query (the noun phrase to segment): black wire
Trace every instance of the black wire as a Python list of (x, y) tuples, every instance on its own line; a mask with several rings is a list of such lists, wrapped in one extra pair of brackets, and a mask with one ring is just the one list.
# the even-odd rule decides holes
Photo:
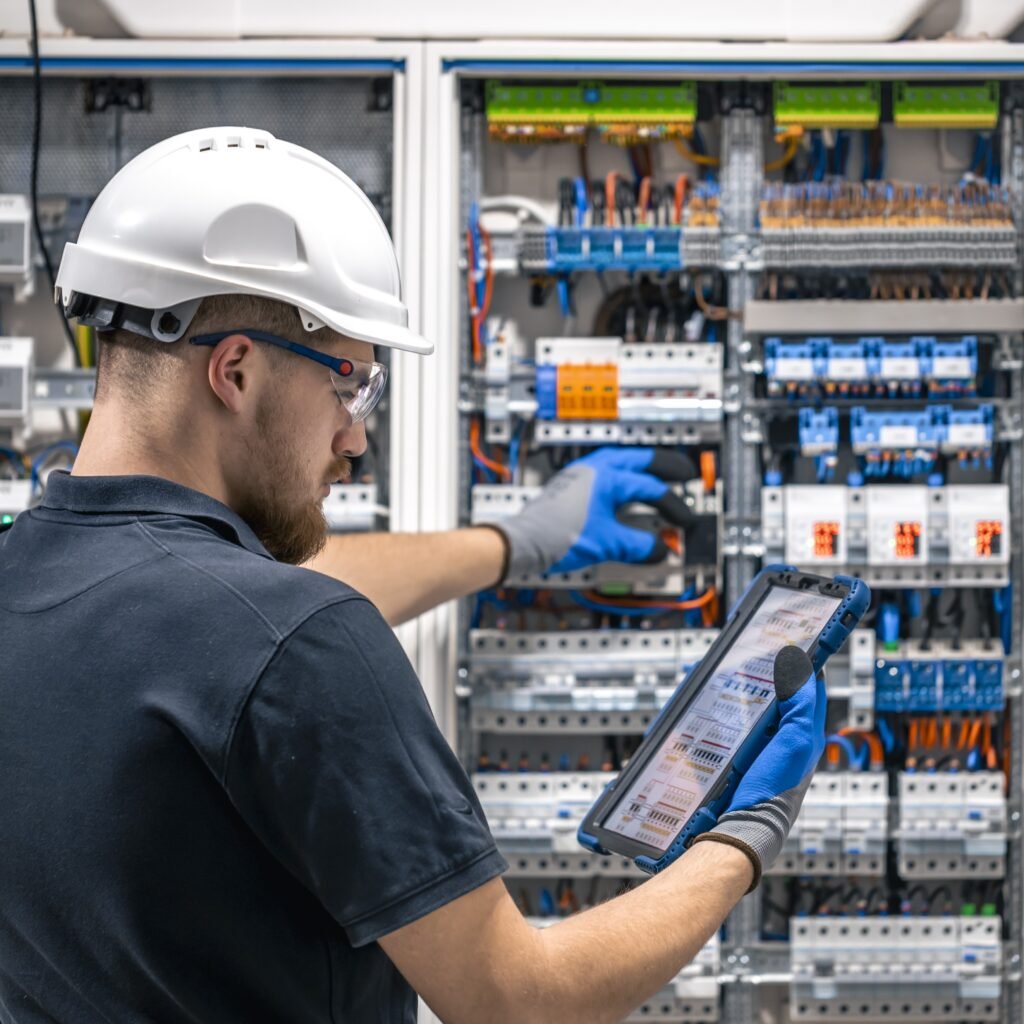
[[(44, 241), (38, 210), (38, 172), (42, 126), (42, 82), (36, 7), (35, 0), (29, 0), (29, 9), (31, 25), (31, 44), (33, 65), (34, 105), (31, 169), (31, 196), (32, 212), (35, 236), (42, 255), (49, 282), (51, 296), (56, 290), (56, 277), (49, 252)], [(74, 365), (81, 366), (79, 351), (71, 327), (61, 308), (58, 312), (68, 342), (72, 349)]]

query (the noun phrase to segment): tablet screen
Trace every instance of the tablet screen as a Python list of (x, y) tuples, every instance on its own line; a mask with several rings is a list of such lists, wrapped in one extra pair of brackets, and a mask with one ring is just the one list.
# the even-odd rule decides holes
[(773, 668), (775, 655), (784, 645), (795, 644), (808, 651), (842, 601), (807, 591), (775, 586), (769, 590), (697, 696), (690, 704), (642, 771), (614, 805), (601, 825), (605, 829), (665, 851), (699, 808), (743, 742), (770, 706), (774, 695)]

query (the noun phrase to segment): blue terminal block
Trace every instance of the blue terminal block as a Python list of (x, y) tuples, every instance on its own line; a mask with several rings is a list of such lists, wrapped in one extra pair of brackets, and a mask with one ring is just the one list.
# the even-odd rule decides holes
[(792, 393), (818, 383), (825, 371), (825, 352), (824, 343), (831, 339), (812, 338), (801, 342), (786, 342), (777, 337), (770, 337), (764, 341), (764, 367), (770, 394), (780, 394), (784, 391)]
[(931, 410), (909, 411), (870, 411), (864, 407), (859, 406), (851, 408), (851, 442), (856, 453), (889, 450), (938, 450), (940, 443), (940, 428), (934, 421)]
[(892, 712), (903, 712), (909, 710), (910, 662), (901, 659), (887, 660), (882, 659), (876, 662), (875, 671), (875, 707), (877, 711)]
[(869, 349), (863, 338), (853, 342), (837, 342), (830, 339), (821, 339), (825, 346), (825, 357), (824, 376), (828, 383), (867, 384), (870, 378), (869, 369)]
[(545, 254), (548, 271), (558, 273), (611, 270), (630, 271), (669, 271), (682, 269), (682, 229), (678, 227), (611, 227), (548, 227), (545, 234)]
[(943, 451), (949, 453), (965, 452), (990, 453), (995, 437), (995, 411), (993, 405), (985, 404), (973, 409), (958, 410), (948, 405), (938, 405), (930, 407), (933, 419), (939, 431), (940, 443)]
[(798, 433), (801, 453), (806, 456), (835, 454), (838, 450), (839, 442), (839, 420), (838, 411), (831, 406), (818, 410), (805, 407), (799, 410)]
[(911, 660), (909, 664), (909, 678), (908, 709), (923, 712), (932, 712), (940, 709), (939, 687), (940, 683), (940, 663), (933, 660)]
[(933, 337), (917, 337), (910, 340), (927, 343), (928, 354), (924, 368), (924, 376), (928, 383), (929, 392), (934, 395), (971, 395), (975, 394), (978, 369), (978, 345), (976, 336), (965, 336), (957, 341), (940, 341)]
[(974, 710), (1003, 711), (1005, 700), (1003, 677), (1003, 662), (999, 659), (979, 659), (974, 662), (975, 677), (974, 682)]
[(873, 377), (885, 394), (914, 397), (919, 396), (924, 386), (924, 368), (929, 357), (927, 348), (919, 340), (913, 339), (903, 342), (895, 342), (882, 339), (871, 339), (873, 355), (877, 351), (877, 359), (868, 360)]
[(1001, 711), (1004, 706), (1003, 663), (999, 658), (961, 658), (911, 659), (895, 658), (891, 660), (879, 659), (875, 669), (875, 706), (878, 711), (891, 712), (928, 713), (942, 711)]
[(557, 365), (541, 365), (536, 367), (535, 384), (535, 395), (537, 403), (537, 410), (536, 415), (538, 420), (557, 420)]

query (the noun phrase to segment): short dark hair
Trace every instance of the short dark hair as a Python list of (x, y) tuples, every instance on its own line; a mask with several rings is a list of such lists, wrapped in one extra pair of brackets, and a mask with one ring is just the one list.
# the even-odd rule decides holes
[[(308, 334), (299, 330), (301, 322), (296, 307), (278, 300), (246, 294), (225, 294), (205, 298), (183, 337), (174, 343), (161, 342), (121, 329), (99, 333), (96, 392), (98, 397), (109, 389), (123, 389), (134, 394), (145, 395), (180, 372), (189, 337), (237, 328), (257, 328), (288, 338), (299, 340), (298, 335), (303, 334), (302, 342), (315, 346), (319, 331)], [(268, 357), (275, 358), (279, 350), (266, 346)]]

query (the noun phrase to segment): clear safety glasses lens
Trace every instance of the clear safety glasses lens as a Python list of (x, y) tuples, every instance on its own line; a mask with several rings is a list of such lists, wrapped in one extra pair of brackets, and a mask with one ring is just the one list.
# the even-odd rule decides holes
[(343, 360), (344, 368), (351, 367), (351, 371), (344, 376), (332, 370), (328, 371), (339, 400), (346, 409), (354, 422), (362, 421), (371, 413), (378, 403), (385, 389), (387, 380), (387, 366), (377, 362), (369, 363), (352, 360)]

